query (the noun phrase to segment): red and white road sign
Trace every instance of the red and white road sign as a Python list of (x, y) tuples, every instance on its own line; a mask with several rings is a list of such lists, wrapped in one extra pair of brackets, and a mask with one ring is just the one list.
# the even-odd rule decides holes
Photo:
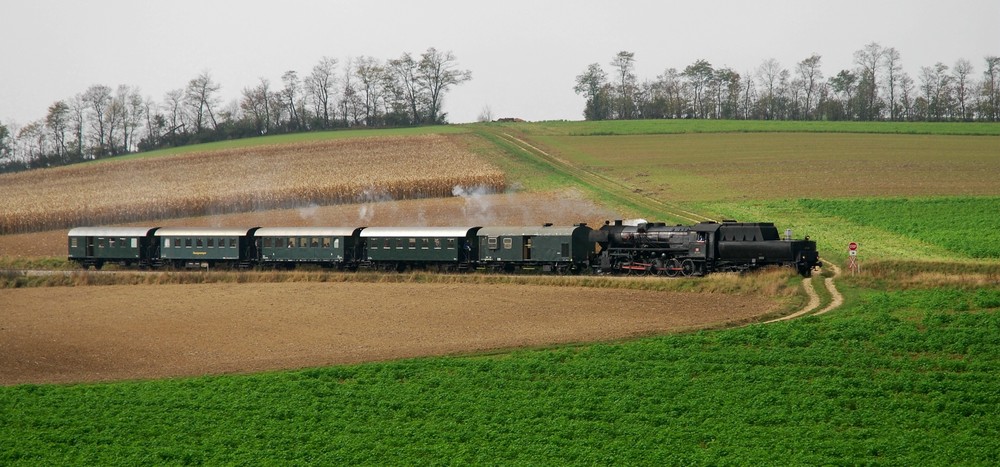
[(849, 245), (849, 250), (852, 251), (856, 251), (858, 247), (858, 244), (855, 242), (850, 242)]

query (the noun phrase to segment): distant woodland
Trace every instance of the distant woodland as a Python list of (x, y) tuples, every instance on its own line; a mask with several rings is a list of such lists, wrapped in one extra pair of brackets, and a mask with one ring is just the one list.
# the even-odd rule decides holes
[(220, 97), (221, 85), (206, 70), (184, 85), (166, 93), (161, 100), (143, 96), (138, 86), (120, 85), (115, 88), (101, 84), (93, 85), (72, 97), (56, 101), (49, 107), (45, 118), (12, 129), (0, 123), (0, 172), (61, 165), (148, 150), (214, 141), (273, 134), (356, 127), (396, 127), (446, 123), (447, 115), (442, 110), (442, 102), (449, 89), (471, 79), (471, 71), (460, 69), (453, 53), (430, 48), (416, 56), (405, 52), (398, 58), (385, 60), (364, 56), (349, 59), (343, 63), (334, 58), (324, 57), (308, 72), (285, 71), (277, 84), (261, 78), (256, 85), (244, 88), (237, 100), (225, 104)]
[(682, 69), (668, 68), (653, 79), (640, 81), (634, 72), (636, 58), (634, 52), (622, 51), (612, 58), (606, 69), (598, 63), (591, 64), (576, 79), (574, 90), (586, 98), (583, 115), (587, 120), (695, 118), (706, 119), (904, 121), (1000, 121), (1000, 57), (988, 56), (978, 65), (961, 58), (951, 66), (941, 63), (920, 67), (918, 76), (914, 77), (905, 72), (901, 55), (896, 49), (873, 42), (856, 51), (853, 57), (854, 68), (836, 71), (832, 76), (823, 73), (821, 55), (814, 54), (788, 68), (774, 59), (766, 59), (755, 69), (742, 72), (726, 67), (716, 68), (707, 60), (698, 60)]

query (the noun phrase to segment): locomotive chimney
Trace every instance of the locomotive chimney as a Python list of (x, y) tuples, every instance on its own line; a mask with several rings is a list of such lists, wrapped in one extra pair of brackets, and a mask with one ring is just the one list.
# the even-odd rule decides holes
[(791, 241), (793, 237), (793, 233), (792, 229), (786, 229), (785, 232), (785, 240), (787, 241)]

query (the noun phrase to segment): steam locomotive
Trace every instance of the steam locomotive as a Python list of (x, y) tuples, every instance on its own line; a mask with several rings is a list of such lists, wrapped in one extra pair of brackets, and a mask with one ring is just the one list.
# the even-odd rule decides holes
[(249, 227), (231, 228), (163, 227), (79, 227), (68, 231), (69, 259), (86, 268), (100, 269), (106, 263), (143, 268), (289, 268), (309, 264), (346, 270), (367, 269), (398, 271), (413, 269), (449, 271), (485, 270), (502, 272), (531, 271), (561, 273), (642, 274), (698, 276), (719, 271), (744, 271), (770, 265), (793, 266), (806, 277), (820, 264), (814, 240), (781, 238), (773, 223), (704, 222), (691, 226), (641, 222), (630, 225), (618, 220), (595, 230), (585, 224), (505, 227), (462, 226), (458, 227)]

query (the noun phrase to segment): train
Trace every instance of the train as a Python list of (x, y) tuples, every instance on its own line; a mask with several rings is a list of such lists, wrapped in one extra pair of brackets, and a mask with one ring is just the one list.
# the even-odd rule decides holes
[(583, 223), (566, 226), (545, 225), (535, 226), (372, 227), (77, 227), (68, 231), (68, 259), (85, 269), (100, 269), (106, 264), (143, 269), (175, 269), (208, 268), (250, 269), (257, 268), (292, 269), (303, 264), (348, 271), (363, 269), (384, 271), (431, 270), (446, 272), (481, 271), (508, 273), (533, 272), (564, 274), (603, 274), (701, 276), (715, 272), (751, 270), (772, 265), (792, 267), (807, 278), (821, 264), (815, 242), (807, 237), (793, 240), (789, 230), (782, 239), (773, 223), (703, 222), (693, 225), (670, 225), (654, 222), (626, 222), (615, 220), (595, 229)]

